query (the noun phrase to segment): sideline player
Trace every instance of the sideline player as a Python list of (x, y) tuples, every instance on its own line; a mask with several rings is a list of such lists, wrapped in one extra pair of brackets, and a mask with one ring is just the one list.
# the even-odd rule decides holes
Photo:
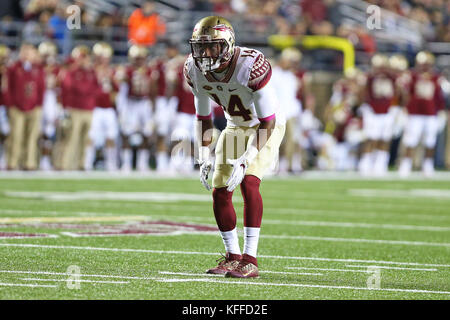
[(96, 98), (96, 106), (93, 112), (91, 128), (89, 134), (89, 145), (86, 151), (85, 166), (86, 170), (92, 170), (94, 166), (95, 156), (95, 152), (98, 147), (104, 147), (105, 168), (108, 172), (117, 170), (117, 157), (116, 142), (119, 132), (118, 121), (114, 104), (115, 96), (117, 91), (113, 80), (114, 74), (114, 68), (111, 64), (111, 59), (113, 55), (113, 49), (107, 42), (98, 42), (93, 47), (93, 52), (95, 64), (95, 69), (100, 88)]
[(55, 44), (50, 41), (45, 41), (39, 45), (38, 49), (42, 62), (42, 66), (45, 73), (45, 82), (46, 86), (42, 109), (42, 133), (41, 150), (40, 169), (46, 171), (53, 169), (52, 158), (53, 147), (56, 137), (56, 126), (59, 115), (61, 111), (61, 107), (58, 103), (59, 85), (58, 81), (59, 79), (58, 75), (60, 71), (60, 67), (57, 61), (58, 50)]
[[(212, 181), (213, 193), (213, 210), (226, 250), (226, 255), (218, 265), (206, 272), (216, 274), (224, 274), (228, 277), (250, 278), (258, 276), (257, 249), (263, 210), (263, 205), (259, 188), (261, 180), (267, 171), (277, 159), (279, 148), (285, 132), (285, 120), (277, 101), (275, 91), (270, 83), (271, 71), (270, 64), (261, 52), (253, 49), (235, 46), (235, 36), (232, 26), (226, 19), (216, 16), (210, 16), (202, 19), (195, 25), (190, 43), (192, 52), (185, 64), (185, 77), (195, 96), (195, 106), (198, 120), (196, 133), (199, 147), (200, 180), (207, 189), (212, 190), (207, 180), (212, 166), (209, 147), (212, 142), (212, 116), (211, 99), (223, 107), (227, 120), (227, 127), (221, 132), (216, 146), (214, 172)], [(244, 250), (241, 256), (236, 226), (236, 215), (232, 201), (233, 190), (240, 185), (244, 201)]]
[(128, 90), (125, 101), (123, 105), (118, 104), (119, 118), (122, 134), (121, 170), (127, 172), (132, 169), (133, 146), (137, 147), (137, 156), (136, 167), (138, 171), (149, 171), (150, 145), (150, 140), (153, 133), (152, 119), (153, 111), (153, 106), (150, 98), (152, 94), (152, 90), (156, 90), (157, 84), (152, 77), (152, 71), (146, 61), (149, 53), (147, 48), (139, 45), (132, 45), (128, 52), (130, 63), (126, 68), (124, 78), (119, 80), (127, 83)]
[(430, 176), (434, 174), (434, 153), (439, 126), (438, 115), (441, 117), (445, 116), (445, 111), (443, 111), (445, 104), (441, 86), (442, 79), (440, 74), (433, 70), (433, 66), (435, 61), (434, 55), (427, 51), (422, 51), (417, 54), (415, 70), (411, 73), (411, 77), (408, 89), (409, 98), (407, 103), (408, 117), (406, 128), (402, 140), (402, 142), (406, 148), (404, 157), (401, 161), (399, 168), (399, 174), (404, 177), (408, 176), (412, 169), (412, 155), (422, 140), (425, 148), (425, 155), (422, 164), (422, 170), (425, 176)]

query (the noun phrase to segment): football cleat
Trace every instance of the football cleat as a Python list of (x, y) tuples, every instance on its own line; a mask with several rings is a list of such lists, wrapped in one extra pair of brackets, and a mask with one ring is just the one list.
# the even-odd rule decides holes
[(227, 272), (224, 277), (239, 278), (252, 278), (259, 277), (258, 267), (256, 265), (249, 261), (244, 258), (242, 259), (241, 259), (237, 267), (236, 267), (232, 270)]
[(241, 255), (226, 253), (226, 255), (221, 255), (223, 256), (215, 261), (219, 263), (218, 264), (217, 266), (206, 271), (206, 273), (211, 274), (225, 274), (228, 272), (233, 270), (238, 266), (241, 259)]

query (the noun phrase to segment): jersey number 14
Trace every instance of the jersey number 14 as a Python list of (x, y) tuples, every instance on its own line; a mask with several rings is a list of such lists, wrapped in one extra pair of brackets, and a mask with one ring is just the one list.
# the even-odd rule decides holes
[(221, 102), (219, 98), (216, 94), (212, 93), (210, 94), (213, 99), (218, 105), (222, 106), (223, 110), (232, 116), (239, 116), (243, 117), (244, 121), (248, 121), (252, 119), (250, 115), (251, 115), (251, 111), (245, 108), (242, 102), (242, 101), (238, 95), (231, 95), (228, 103), (228, 107), (225, 107)]

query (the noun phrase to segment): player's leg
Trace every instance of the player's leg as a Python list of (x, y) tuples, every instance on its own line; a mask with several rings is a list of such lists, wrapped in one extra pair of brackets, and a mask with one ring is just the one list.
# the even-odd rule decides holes
[(172, 148), (170, 162), (170, 166), (171, 170), (176, 171), (189, 172), (193, 170), (192, 143), (192, 138), (194, 130), (193, 127), (195, 118), (188, 114), (181, 112), (177, 112), (176, 119), (174, 129), (171, 135)]
[(438, 132), (438, 124), (436, 116), (426, 116), (425, 120), (424, 129), (424, 136), (425, 156), (422, 165), (422, 170), (425, 176), (432, 176), (434, 173), (434, 154), (436, 143), (437, 136)]
[(2, 170), (6, 169), (7, 165), (7, 152), (8, 138), (10, 134), (10, 126), (6, 108), (5, 106), (0, 105), (0, 170)]
[[(213, 206), (214, 214), (225, 248), (226, 253), (225, 258), (221, 260), (217, 266), (207, 271), (207, 273), (224, 274), (238, 266), (241, 256), (241, 251), (239, 246), (239, 242), (236, 225), (236, 215), (232, 201), (232, 192), (227, 191), (226, 183), (231, 173), (232, 169), (231, 165), (226, 164), (226, 161), (221, 161), (228, 156), (226, 152), (227, 148), (235, 137), (233, 128), (226, 127), (222, 132), (219, 137), (216, 147), (215, 154), (216, 161), (213, 177)], [(232, 158), (236, 158), (235, 153)]]
[(136, 168), (139, 171), (147, 172), (150, 168), (149, 166), (150, 154), (150, 147), (151, 143), (150, 141), (153, 133), (152, 114), (152, 108), (150, 100), (143, 100), (138, 105), (138, 111), (140, 122), (140, 131), (143, 136), (143, 140), (137, 151)]
[(156, 97), (156, 111), (155, 115), (156, 125), (156, 132), (157, 136), (156, 141), (156, 165), (157, 171), (163, 171), (167, 170), (169, 163), (167, 143), (167, 137), (169, 133), (170, 119), (170, 112), (167, 98), (163, 97)]
[(408, 115), (408, 118), (403, 137), (402, 138), (402, 142), (405, 147), (405, 153), (400, 163), (399, 168), (399, 172), (400, 176), (405, 177), (411, 173), (412, 169), (412, 159), (415, 148), (418, 146), (423, 129), (424, 125), (424, 121), (423, 117), (416, 115)]
[(122, 145), (121, 150), (121, 171), (128, 172), (132, 170), (132, 166), (133, 156), (132, 148), (130, 142), (130, 137), (136, 130), (139, 124), (139, 120), (138, 115), (135, 109), (137, 102), (125, 97), (126, 101), (120, 110), (119, 108), (119, 114), (120, 120)]
[(16, 108), (10, 108), (9, 112), (11, 124), (11, 134), (9, 143), (8, 162), (8, 170), (17, 170), (19, 167), (19, 162), (21, 157), (22, 151), (22, 146), (24, 137), (25, 125), (25, 113), (21, 111)]
[(389, 152), (390, 142), (392, 138), (393, 125), (394, 119), (393, 114), (388, 113), (380, 117), (380, 124), (376, 155), (374, 169), (375, 174), (379, 175), (383, 175), (387, 173), (388, 169), (389, 159)]
[(105, 152), (106, 170), (113, 171), (117, 170), (117, 154), (116, 141), (118, 137), (119, 133), (118, 122), (116, 113), (114, 109), (109, 108), (104, 110), (105, 115), (104, 116), (105, 135), (106, 137), (105, 148)]
[(97, 136), (102, 134), (102, 122), (103, 118), (102, 109), (96, 106), (92, 114), (92, 121), (90, 129), (88, 135), (88, 140), (85, 151), (85, 156), (84, 169), (88, 171), (92, 170), (94, 165), (96, 149), (95, 141)]
[(374, 148), (375, 139), (377, 129), (376, 116), (370, 111), (365, 111), (363, 114), (363, 129), (366, 140), (362, 143), (362, 152), (360, 160), (358, 165), (358, 169), (361, 174), (365, 175), (369, 174), (373, 166), (374, 152), (373, 154)]
[(258, 276), (257, 250), (258, 246), (260, 230), (263, 212), (263, 203), (259, 188), (262, 178), (270, 169), (274, 162), (278, 160), (278, 152), (285, 133), (285, 125), (276, 125), (271, 135), (264, 146), (259, 152), (254, 161), (249, 167), (241, 184), (241, 191), (244, 201), (244, 248), (242, 258), (238, 266), (226, 274), (227, 277), (249, 278)]
[[(79, 143), (79, 154), (77, 168), (79, 170), (86, 170), (85, 163), (86, 155), (86, 151), (91, 142), (89, 136), (89, 132), (91, 128), (92, 120), (92, 111), (88, 110), (82, 110), (81, 113), (81, 127)], [(94, 151), (95, 153), (95, 148)]]

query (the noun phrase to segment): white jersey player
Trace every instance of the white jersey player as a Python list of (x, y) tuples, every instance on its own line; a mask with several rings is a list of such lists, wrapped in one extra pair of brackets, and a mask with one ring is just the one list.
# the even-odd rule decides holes
[[(212, 114), (211, 99), (223, 107), (227, 122), (227, 126), (222, 132), (217, 142), (213, 181), (213, 209), (220, 232), (225, 245), (226, 255), (219, 265), (207, 271), (209, 273), (224, 274), (228, 277), (250, 278), (259, 276), (256, 255), (262, 216), (262, 200), (259, 190), (260, 181), (277, 158), (279, 147), (285, 133), (285, 120), (270, 82), (271, 72), (270, 64), (261, 52), (253, 49), (235, 46), (235, 36), (232, 26), (226, 19), (216, 16), (202, 18), (195, 26), (191, 40), (191, 54), (185, 64), (185, 77), (195, 97), (195, 106), (198, 120), (197, 139), (199, 146), (200, 180), (207, 189), (211, 189), (207, 181), (212, 165), (210, 159), (210, 146), (212, 142)], [(245, 205), (244, 214), (244, 252), (241, 256), (236, 227), (236, 216), (232, 202), (232, 192), (240, 184)]]

